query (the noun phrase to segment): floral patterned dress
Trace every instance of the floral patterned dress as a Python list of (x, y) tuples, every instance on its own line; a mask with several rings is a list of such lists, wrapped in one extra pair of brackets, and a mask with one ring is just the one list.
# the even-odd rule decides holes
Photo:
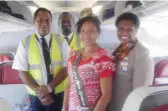
[[(80, 61), (78, 67), (78, 72), (79, 76), (82, 81), (83, 86), (82, 88), (85, 95), (88, 107), (91, 108), (95, 107), (101, 95), (100, 79), (102, 78), (111, 77), (114, 75), (115, 68), (115, 64), (112, 61), (112, 57), (111, 59), (108, 55), (108, 53), (104, 48), (103, 50), (102, 48), (97, 51), (96, 55), (91, 57), (92, 58), (85, 59)], [(68, 61), (68, 73), (70, 77), (71, 83), (70, 83), (69, 102), (69, 111), (82, 111), (83, 109), (80, 105), (76, 88), (76, 86), (73, 74), (72, 66), (74, 63), (75, 58), (76, 56), (74, 52), (73, 52), (70, 57)]]

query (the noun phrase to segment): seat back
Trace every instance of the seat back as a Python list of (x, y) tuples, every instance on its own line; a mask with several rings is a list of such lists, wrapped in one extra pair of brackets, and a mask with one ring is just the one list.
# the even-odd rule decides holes
[(9, 102), (8, 104), (8, 101), (7, 101), (3, 98), (0, 97), (0, 111), (12, 111), (12, 107)]
[(14, 56), (10, 53), (0, 53), (0, 64), (6, 62), (12, 62), (14, 58)]
[(164, 84), (166, 85), (152, 86), (144, 86), (136, 89), (132, 91), (128, 97), (127, 98), (122, 109), (122, 111), (151, 111), (158, 107), (161, 107), (163, 105), (168, 104), (168, 84)]
[[(29, 97), (29, 95), (24, 84), (11, 84), (3, 85), (4, 84), (0, 85), (0, 98), (4, 98), (12, 107), (12, 111), (34, 111), (30, 108), (32, 108), (31, 105)], [(7, 110), (2, 110), (1, 106), (0, 108), (0, 111), (5, 111)]]
[[(5, 62), (7, 63), (2, 63), (0, 66), (0, 81), (1, 79), (0, 88), (0, 98), (4, 98), (10, 105), (11, 103), (12, 111), (32, 111), (31, 103), (30, 102), (29, 95), (24, 84), (22, 84), (22, 82), (19, 77), (19, 74), (17, 70), (12, 69), (12, 66), (13, 62)], [(3, 109), (2, 110), (4, 111), (8, 111), (9, 110)], [(0, 110), (1, 111), (1, 107)]]
[(168, 104), (164, 104), (164, 105), (159, 106), (151, 110), (152, 111), (168, 111)]
[(162, 105), (168, 104), (168, 91), (158, 91), (160, 92), (156, 92), (147, 96), (142, 102), (142, 103), (140, 107), (140, 111), (150, 111), (154, 110), (158, 111), (160, 110), (156, 110), (156, 108), (159, 109), (163, 107)]
[(154, 70), (155, 74), (153, 82), (153, 85), (166, 84), (168, 83), (168, 60), (166, 59), (167, 60), (163, 60), (157, 63), (155, 67), (155, 72)]
[(12, 69), (12, 62), (6, 62), (8, 63), (4, 63), (0, 65), (0, 83), (3, 84), (22, 84), (22, 82), (19, 77), (19, 74), (17, 70)]

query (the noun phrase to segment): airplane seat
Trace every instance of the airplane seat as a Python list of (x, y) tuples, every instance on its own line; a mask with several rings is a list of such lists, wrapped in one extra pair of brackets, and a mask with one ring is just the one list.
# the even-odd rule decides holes
[(0, 70), (0, 84), (3, 84), (2, 78), (2, 74)]
[(20, 80), (18, 71), (17, 71), (13, 69), (12, 68), (12, 62), (6, 62), (8, 63), (4, 63), (0, 65), (0, 84), (22, 84), (22, 81)]
[(12, 111), (12, 107), (9, 102), (5, 100), (5, 99), (0, 97), (0, 111)]
[(5, 62), (9, 62), (13, 61), (14, 57), (11, 53), (0, 53), (0, 64)]
[[(159, 109), (163, 108), (161, 107), (167, 108), (168, 104), (168, 84), (164, 84), (166, 85), (152, 86), (144, 86), (136, 89), (130, 93), (126, 100), (122, 109), (122, 111), (160, 111)], [(168, 111), (168, 110), (162, 110), (164, 111)]]
[(154, 110), (159, 111), (159, 108), (160, 110), (163, 106), (161, 105), (165, 105), (168, 104), (168, 91), (158, 91), (160, 92), (155, 92), (147, 96), (142, 102), (140, 107), (140, 111), (150, 111)]
[(153, 82), (153, 85), (165, 84), (168, 83), (168, 60), (166, 59), (164, 60), (163, 60), (159, 62), (155, 65), (155, 71), (154, 72), (155, 74)]
[[(19, 77), (19, 75), (18, 71), (17, 71), (13, 69), (12, 68), (12, 63), (14, 62), (7, 62), (0, 65), (0, 77), (2, 81), (2, 84), (0, 84), (0, 98), (4, 98), (11, 106), (12, 107), (12, 111), (32, 111), (31, 106), (29, 95), (26, 89), (25, 84), (23, 84)], [(0, 110), (1, 111), (1, 108)]]
[[(32, 109), (30, 100), (29, 95), (27, 92), (26, 88), (24, 84), (0, 84), (0, 101), (1, 99), (2, 98), (9, 103), (12, 109), (12, 111), (33, 111)], [(8, 111), (6, 110), (2, 110), (2, 109), (0, 106), (0, 111)], [(0, 105), (1, 106), (1, 102)]]
[(168, 111), (168, 104), (164, 104), (164, 105), (159, 106), (151, 110), (152, 111)]

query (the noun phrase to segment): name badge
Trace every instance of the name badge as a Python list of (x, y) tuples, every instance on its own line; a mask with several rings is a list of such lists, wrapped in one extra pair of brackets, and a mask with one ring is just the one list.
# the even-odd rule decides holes
[(120, 66), (120, 70), (124, 73), (128, 73), (128, 62), (126, 58), (125, 60), (121, 61)]

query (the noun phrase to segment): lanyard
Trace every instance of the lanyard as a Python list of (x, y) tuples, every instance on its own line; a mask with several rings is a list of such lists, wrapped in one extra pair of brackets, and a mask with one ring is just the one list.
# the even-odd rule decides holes
[(82, 107), (88, 107), (86, 100), (86, 98), (83, 91), (83, 83), (80, 77), (79, 78), (78, 67), (79, 63), (81, 59), (81, 54), (78, 56), (76, 56), (74, 63), (72, 67), (73, 71), (73, 74), (75, 82), (77, 92), (80, 104)]
[[(49, 50), (50, 52), (51, 46), (52, 38), (51, 36), (49, 43), (48, 51)], [(40, 43), (40, 42), (39, 38), (35, 35), (36, 38), (39, 43)]]
[(72, 67), (74, 79), (75, 80), (75, 84), (76, 88), (79, 101), (82, 108), (82, 111), (93, 111), (96, 105), (95, 103), (95, 106), (93, 108), (89, 108), (87, 103), (87, 99), (85, 94), (83, 90), (83, 82), (80, 77), (78, 72), (78, 68), (80, 61), (82, 57), (82, 54), (83, 50), (81, 51), (79, 56), (76, 56), (75, 60)]

